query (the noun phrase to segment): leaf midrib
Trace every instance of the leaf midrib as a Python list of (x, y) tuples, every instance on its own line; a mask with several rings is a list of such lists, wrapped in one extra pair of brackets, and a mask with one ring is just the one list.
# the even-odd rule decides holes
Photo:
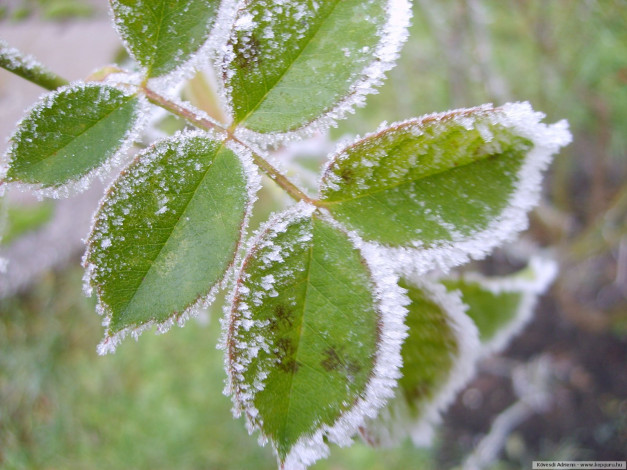
[[(308, 251), (307, 262), (307, 276), (305, 279), (306, 284), (304, 296), (302, 319), (300, 326), (300, 330), (296, 350), (294, 354), (294, 360), (297, 360), (300, 347), (302, 343), (305, 320), (305, 314), (307, 310), (307, 304), (309, 288), (311, 284), (311, 264), (313, 257), (313, 251), (315, 244), (314, 223), (312, 218), (311, 223), (312, 237), (311, 244)], [(288, 394), (288, 405), (285, 414), (282, 426), (282, 431), (285, 437), (286, 428), (293, 400), (291, 399), (293, 390), (295, 373), (291, 373), (289, 377), (290, 384)]]
[(250, 111), (240, 120), (235, 124), (242, 124), (246, 122), (265, 101), (269, 95), (285, 77), (303, 54), (306, 49), (308, 49), (313, 40), (318, 34), (323, 25), (333, 13), (341, 0), (335, 0), (332, 8), (330, 9), (328, 14), (322, 19), (315, 30), (300, 49), (295, 57), (276, 79), (272, 85), (267, 90)]
[[(313, 333), (317, 335), (322, 341), (328, 344), (326, 340), (321, 336), (319, 332), (314, 329), (305, 322), (305, 315), (308, 310), (309, 292), (310, 288), (319, 292), (322, 298), (324, 296), (326, 301), (335, 307), (337, 307), (330, 299), (326, 298), (318, 288), (311, 281), (312, 264), (316, 263), (329, 275), (335, 277), (332, 273), (327, 270), (323, 264), (317, 261), (314, 256), (314, 251), (316, 246), (315, 225), (315, 220), (312, 219), (312, 239), (307, 258), (307, 277), (302, 282), (306, 282), (306, 286), (304, 296), (302, 320), (299, 334), (299, 338), (294, 356), (297, 361), (298, 355), (303, 338), (303, 333), (306, 327)], [(287, 396), (288, 404), (283, 421), (282, 428), (284, 435), (287, 428), (288, 420), (290, 416), (290, 410), (293, 402), (292, 397), (295, 373), (291, 373), (289, 378), (290, 384), (289, 390)], [(315, 371), (320, 371), (305, 363), (301, 363)], [(343, 364), (344, 358), (339, 358)]]
[(149, 267), (141, 278), (136, 288), (134, 288), (132, 296), (121, 310), (117, 317), (124, 315), (129, 307), (133, 302), (136, 296), (141, 289), (149, 273), (153, 270), (157, 260), (160, 258), (162, 253), (172, 236), (175, 230), (188, 208), (190, 203), (194, 200), (198, 190), (207, 176), (210, 170), (214, 165), (218, 159), (221, 152), (225, 147), (224, 142), (221, 142), (220, 145), (214, 154), (214, 159), (208, 166), (202, 177), (199, 181), (191, 196), (185, 205), (175, 223), (169, 229), (170, 232), (166, 240), (162, 243), (158, 253), (151, 261)]
[(113, 114), (118, 112), (122, 108), (132, 101), (133, 96), (122, 96), (126, 100), (120, 104), (120, 105), (113, 109), (101, 118), (96, 120), (82, 131), (66, 143), (50, 152), (37, 161), (27, 166), (23, 166), (21, 170), (27, 169), (31, 171), (41, 165), (49, 159), (55, 157), (60, 152), (80, 138), (83, 135), (99, 125)]
[(157, 56), (159, 52), (161, 35), (162, 25), (164, 21), (165, 13), (164, 14), (165, 8), (166, 0), (162, 0), (158, 24), (154, 44), (157, 49), (151, 56), (150, 64), (147, 68), (147, 76), (151, 78), (157, 60)]
[(408, 184), (414, 183), (424, 179), (427, 179), (451, 171), (460, 170), (470, 165), (476, 164), (494, 158), (501, 157), (505, 152), (497, 154), (486, 155), (463, 164), (441, 169), (423, 174), (416, 178), (404, 180), (397, 183), (382, 187), (365, 194), (360, 194), (354, 197), (342, 199), (332, 200), (321, 198), (319, 202), (320, 203), (325, 206), (331, 206), (347, 202), (350, 202), (364, 198), (370, 197), (378, 193), (390, 190)]

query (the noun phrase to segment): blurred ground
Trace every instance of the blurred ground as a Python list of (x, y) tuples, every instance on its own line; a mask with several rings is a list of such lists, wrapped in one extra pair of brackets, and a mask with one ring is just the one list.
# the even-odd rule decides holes
[[(534, 214), (526, 239), (551, 250), (561, 266), (561, 276), (539, 305), (533, 321), (502, 356), (487, 361), (447, 414), (433, 451), (414, 450), (408, 443), (398, 450), (374, 451), (362, 445), (332, 451), (331, 459), (313, 466), (318, 469), (422, 469), (459, 467), (483, 440), (495, 418), (518, 400), (511, 380), (513, 370), (540, 357), (551, 363), (550, 404), (544, 412), (531, 414), (508, 434), (496, 458), (484, 468), (503, 470), (529, 468), (532, 460), (627, 460), (627, 133), (627, 3), (623, 0), (500, 0), (416, 0), (413, 30), (401, 60), (378, 95), (332, 134), (370, 132), (384, 120), (395, 121), (426, 113), (488, 102), (526, 100), (547, 113), (549, 122), (568, 118), (575, 140), (555, 161), (547, 178), (544, 202)], [(25, 196), (12, 194), (9, 228), (16, 233), (0, 252), (14, 256), (11, 269), (23, 269), (28, 262), (34, 266), (16, 288), (17, 271), (0, 281), (0, 291), (21, 288), (21, 293), (0, 300), (0, 463), (4, 469), (102, 468), (273, 469), (274, 461), (268, 448), (260, 449), (241, 423), (231, 418), (229, 400), (222, 395), (223, 377), (221, 353), (215, 349), (219, 326), (216, 317), (207, 325), (193, 322), (162, 337), (146, 335), (137, 343), (128, 341), (111, 357), (98, 358), (94, 351), (102, 332), (92, 301), (81, 294), (79, 260), (90, 214), (99, 196), (99, 189), (69, 201), (50, 212)], [(79, 79), (113, 60), (120, 45), (101, 2), (58, 1), (9, 1), (0, 5), (0, 38), (32, 54), (68, 79)], [(0, 138), (5, 139), (24, 110), (41, 94), (35, 86), (0, 70)], [(510, 266), (502, 251), (481, 266), (490, 272), (506, 272)], [(19, 223), (17, 214), (31, 214), (35, 215)], [(70, 20), (53, 12), (70, 12)]]

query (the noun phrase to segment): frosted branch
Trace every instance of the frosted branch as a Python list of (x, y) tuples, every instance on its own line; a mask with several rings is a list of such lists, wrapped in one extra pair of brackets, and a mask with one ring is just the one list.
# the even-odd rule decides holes
[(50, 70), (45, 66), (30, 55), (25, 55), (18, 50), (10, 47), (5, 41), (0, 40), (0, 67), (48, 90), (54, 90), (69, 83), (68, 81)]

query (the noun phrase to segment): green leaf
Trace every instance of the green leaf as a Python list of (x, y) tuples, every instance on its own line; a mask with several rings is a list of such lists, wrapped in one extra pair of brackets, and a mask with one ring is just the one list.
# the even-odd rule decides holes
[(85, 183), (95, 171), (116, 162), (121, 152), (132, 140), (137, 131), (141, 105), (137, 97), (107, 85), (95, 84), (75, 84), (46, 95), (31, 109), (13, 134), (6, 158), (8, 162), (6, 181), (30, 184), (42, 189), (43, 193), (55, 197), (66, 195), (70, 186), (85, 190)]
[[(363, 420), (364, 410), (373, 406), (373, 393), (381, 400), (394, 384), (372, 386), (380, 372), (376, 365), (380, 356), (379, 349), (386, 334), (382, 332), (382, 318), (376, 301), (371, 273), (362, 255), (345, 234), (313, 211), (313, 207), (300, 204), (276, 218), (262, 230), (249, 251), (237, 284), (229, 323), (226, 327), (227, 369), (237, 412), (244, 411), (251, 429), (260, 428), (263, 437), (273, 443), (281, 464), (289, 468), (309, 465), (328, 452), (324, 439), (345, 443)], [(393, 375), (398, 362), (398, 358), (380, 365)]]
[(321, 201), (336, 219), (368, 241), (380, 243), (390, 247), (418, 248), (423, 251), (432, 249), (431, 257), (457, 265), (469, 256), (479, 257), (526, 225), (526, 212), (537, 202), (541, 171), (548, 165), (551, 155), (571, 140), (564, 121), (549, 127), (539, 122), (543, 115), (532, 111), (528, 104), (515, 103), (499, 108), (486, 107), (453, 111), (445, 114), (427, 116), (395, 124), (349, 145), (334, 156), (323, 175), (321, 187)]
[(111, 5), (117, 29), (131, 55), (142, 65), (148, 78), (165, 75), (187, 62), (190, 58), (207, 40), (214, 22), (219, 4), (219, 0), (153, 0), (146, 2), (139, 2), (135, 0), (111, 0)]
[(252, 0), (244, 3), (238, 12), (223, 58), (222, 68), (234, 122), (258, 133), (282, 133), (317, 124), (322, 127), (342, 117), (356, 105), (363, 103), (365, 94), (370, 93), (397, 58), (399, 48), (406, 37), (406, 29), (411, 15), (410, 4), (405, 0), (349, 0), (272, 2), (267, 0)]
[(475, 273), (468, 273), (455, 278), (445, 279), (441, 281), (449, 291), (460, 291), (463, 303), (468, 306), (467, 314), (475, 323), (479, 331), (483, 354), (493, 353), (502, 350), (530, 319), (539, 295), (545, 292), (552, 282), (557, 271), (555, 263), (549, 260), (538, 258), (532, 258), (528, 267), (514, 274), (504, 277), (485, 277)]
[(182, 321), (198, 307), (211, 301), (220, 281), (234, 261), (244, 226), (250, 198), (247, 179), (242, 162), (234, 150), (221, 141), (201, 133), (184, 133), (156, 144), (141, 154), (122, 174), (109, 190), (96, 216), (84, 261), (91, 286), (97, 290), (100, 311), (106, 315), (107, 332), (100, 348), (101, 353), (112, 351), (121, 338), (129, 332), (138, 333), (155, 324), (164, 330), (176, 320)]
[(414, 280), (410, 281), (403, 279), (399, 284), (406, 289), (410, 300), (406, 322), (409, 334), (402, 347), (402, 376), (394, 396), (376, 418), (368, 421), (359, 431), (366, 442), (374, 447), (388, 447), (397, 445), (410, 436), (416, 445), (428, 445), (432, 436), (432, 426), (439, 421), (439, 414), (450, 402), (458, 391), (473, 374), (479, 345), (477, 329), (464, 314), (465, 306), (461, 303), (459, 295), (450, 294), (440, 285)]

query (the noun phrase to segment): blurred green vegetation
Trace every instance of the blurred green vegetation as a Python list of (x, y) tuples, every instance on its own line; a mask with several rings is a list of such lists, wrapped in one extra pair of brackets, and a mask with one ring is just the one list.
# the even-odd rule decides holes
[[(491, 102), (527, 100), (548, 115), (547, 122), (568, 119), (575, 141), (558, 156), (548, 175), (545, 200), (532, 219), (531, 234), (540, 244), (553, 247), (562, 265), (562, 274), (554, 291), (556, 315), (562, 315), (578, 328), (593, 335), (609, 332), (623, 339), (627, 332), (627, 293), (621, 279), (627, 235), (627, 51), (627, 2), (623, 0), (500, 0), (416, 0), (412, 32), (401, 59), (378, 94), (370, 97), (367, 104), (333, 131), (333, 136), (371, 132), (384, 120), (391, 122), (427, 113)], [(98, 357), (94, 351), (103, 331), (91, 300), (83, 297), (77, 259), (63, 272), (49, 273), (27, 293), (0, 301), (0, 466), (9, 469), (272, 469), (276, 466), (269, 447), (262, 448), (246, 432), (243, 420), (232, 420), (229, 399), (222, 394), (224, 376), (221, 351), (214, 349), (219, 336), (218, 309), (207, 326), (192, 321), (183, 329), (175, 327), (165, 336), (146, 334), (137, 342), (128, 339), (113, 356)], [(360, 444), (348, 449), (333, 448), (330, 459), (314, 465), (314, 469), (438, 469), (431, 454), (406, 444), (400, 449), (376, 452)], [(41, 5), (79, 5), (77, 0), (23, 1), (30, 13)], [(578, 447), (576, 438), (566, 436), (560, 445)], [(493, 468), (513, 468), (500, 461)], [(4, 9), (6, 16), (17, 11)]]
[(48, 200), (40, 203), (32, 205), (17, 207), (8, 206), (5, 225), (3, 228), (0, 244), (4, 245), (8, 245), (14, 240), (30, 231), (36, 230), (51, 220), (54, 213), (54, 204)]
[(14, 22), (19, 22), (36, 15), (45, 20), (56, 21), (78, 18), (85, 18), (92, 17), (95, 13), (93, 3), (86, 0), (21, 0), (9, 5), (0, 5), (0, 20), (8, 20)]
[[(277, 467), (270, 448), (258, 446), (255, 437), (248, 436), (243, 421), (232, 419), (230, 399), (222, 394), (225, 376), (221, 351), (216, 350), (220, 327), (216, 318), (211, 318), (208, 326), (193, 320), (184, 328), (175, 327), (164, 336), (145, 334), (138, 343), (128, 339), (113, 356), (97, 357), (95, 347), (103, 333), (93, 303), (80, 293), (82, 271), (75, 267), (47, 275), (27, 294), (0, 301), (0, 444), (0, 461), (3, 469), (232, 469), (269, 470)], [(386, 470), (416, 468), (430, 469), (428, 454), (407, 445), (399, 450), (379, 452), (360, 445), (347, 449), (333, 449), (332, 458), (313, 467), (319, 470), (361, 469)]]

